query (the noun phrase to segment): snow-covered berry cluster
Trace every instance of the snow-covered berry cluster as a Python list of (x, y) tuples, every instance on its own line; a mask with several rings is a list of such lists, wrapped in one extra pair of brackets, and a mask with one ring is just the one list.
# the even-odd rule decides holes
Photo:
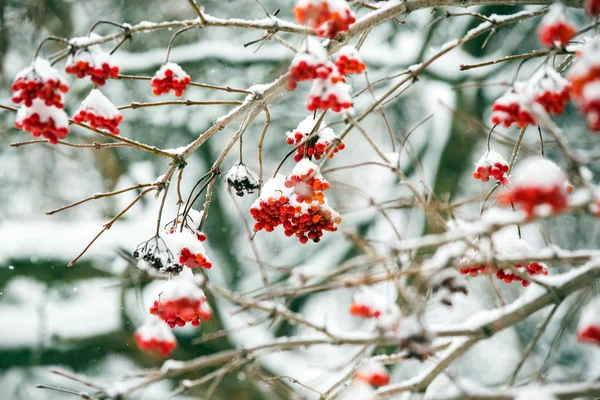
[(289, 237), (296, 236), (303, 245), (309, 241), (319, 242), (324, 232), (328, 231), (332, 232), (337, 231), (337, 225), (341, 222), (341, 218), (337, 212), (327, 204), (327, 200), (323, 198), (323, 204), (316, 200), (309, 203), (299, 202), (293, 192), (293, 188), (285, 187), (285, 176), (279, 175), (267, 182), (262, 190), (261, 195), (253, 204), (250, 210), (252, 216), (256, 222), (254, 226), (255, 231), (264, 230), (271, 233), (279, 224), (283, 226), (285, 235)]
[(203, 268), (208, 269), (212, 268), (212, 263), (206, 253), (206, 250), (202, 242), (206, 240), (206, 236), (202, 232), (198, 232), (192, 229), (184, 227), (183, 230), (176, 228), (174, 230), (168, 229), (169, 233), (166, 237), (167, 242), (175, 255), (179, 263), (180, 264), (189, 268)]
[(13, 92), (12, 101), (16, 104), (22, 104), (27, 107), (31, 107), (34, 99), (39, 99), (43, 101), (46, 106), (53, 106), (60, 108), (64, 108), (63, 94), (68, 92), (69, 88), (68, 84), (60, 75), (57, 69), (53, 68), (47, 60), (37, 57), (30, 66), (24, 69), (17, 74), (11, 88)]
[(452, 306), (452, 298), (456, 295), (461, 294), (466, 296), (468, 293), (468, 288), (466, 280), (454, 269), (443, 269), (435, 274), (431, 282), (431, 286), (432, 292), (438, 296), (440, 303), (441, 303), (447, 306)]
[(190, 269), (184, 268), (182, 272), (176, 277), (168, 281), (163, 287), (159, 297), (150, 308), (150, 313), (157, 316), (168, 324), (172, 328), (176, 326), (184, 326), (189, 322), (193, 326), (199, 326), (201, 321), (210, 321), (212, 318), (212, 311), (206, 300), (204, 293), (197, 285), (193, 275)]
[(368, 319), (373, 318), (378, 319), (382, 317), (386, 319), (391, 316), (394, 320), (400, 315), (396, 305), (390, 302), (385, 295), (367, 286), (361, 286), (353, 295), (349, 311), (351, 315)]
[[(346, 147), (344, 142), (340, 140), (331, 128), (322, 128), (313, 133), (317, 120), (313, 116), (309, 116), (302, 121), (295, 129), (286, 133), (286, 142), (290, 145), (298, 146), (297, 152), (294, 156), (294, 161), (299, 162), (306, 157), (310, 158), (314, 157), (316, 160), (320, 160), (322, 156), (327, 155), (330, 159), (338, 152)], [(311, 134), (314, 133), (310, 139), (306, 140)], [(299, 146), (301, 142), (305, 141), (303, 145)]]
[(241, 163), (237, 163), (230, 169), (226, 175), (226, 180), (229, 187), (234, 189), (237, 195), (241, 197), (245, 194), (253, 194), (260, 186), (258, 183), (258, 177), (253, 172), (249, 170), (245, 164)]
[(347, 31), (350, 25), (356, 21), (356, 17), (347, 2), (343, 0), (297, 0), (294, 9), (294, 13), (298, 22), (302, 24), (309, 24), (312, 28), (317, 30), (317, 34), (322, 37), (335, 38), (339, 33)]
[(351, 89), (350, 85), (346, 84), (346, 79), (336, 71), (333, 71), (327, 79), (315, 79), (312, 84), (307, 101), (307, 110), (311, 112), (317, 110), (326, 110), (330, 109), (335, 112), (339, 112), (352, 107)]
[(502, 185), (506, 185), (508, 182), (508, 177), (507, 175), (509, 168), (508, 162), (500, 154), (493, 150), (489, 150), (477, 161), (475, 169), (473, 173), (473, 177), (487, 183), (491, 177)]
[(361, 74), (366, 68), (366, 64), (362, 60), (356, 48), (350, 45), (346, 45), (339, 50), (338, 56), (335, 62), (335, 65), (338, 71), (342, 75), (357, 74)]
[(317, 79), (325, 79), (330, 75), (333, 70), (333, 66), (328, 58), (327, 50), (323, 46), (317, 39), (308, 36), (300, 49), (293, 58), (289, 68), (288, 81), (287, 86), (288, 90), (295, 90), (298, 82)]
[[(475, 277), (480, 274), (495, 274), (496, 278), (507, 283), (516, 282), (520, 282), (523, 287), (529, 286), (530, 282), (522, 277), (514, 273), (514, 270), (530, 276), (541, 275), (548, 275), (547, 267), (543, 263), (535, 262), (530, 262), (526, 264), (519, 263), (514, 265), (510, 269), (495, 265), (485, 265), (480, 263), (474, 262), (475, 254), (470, 257), (466, 257), (462, 262), (459, 270), (461, 274)], [(532, 247), (524, 240), (516, 238), (512, 238), (508, 240), (498, 241), (494, 240), (494, 254), (501, 257), (528, 258), (535, 253)]]
[(309, 204), (315, 201), (323, 205), (325, 201), (324, 191), (329, 188), (329, 184), (321, 174), (317, 165), (306, 158), (298, 162), (287, 177), (285, 183), (286, 188), (290, 188), (296, 196), (296, 200), (300, 203), (304, 202)]
[(155, 317), (150, 317), (145, 323), (136, 329), (133, 336), (136, 343), (139, 349), (146, 352), (158, 352), (161, 356), (166, 357), (176, 348), (177, 342), (173, 332), (167, 326), (167, 325)]
[(535, 125), (536, 123), (530, 108), (531, 102), (522, 90), (519, 85), (515, 85), (515, 88), (511, 89), (503, 95), (494, 101), (492, 108), (491, 122), (495, 125), (501, 124), (508, 128), (513, 124), (515, 124), (520, 128), (524, 128), (530, 124)]
[(576, 32), (575, 28), (567, 19), (564, 5), (560, 3), (554, 3), (540, 24), (538, 30), (538, 36), (540, 43), (544, 46), (549, 48), (554, 47), (565, 47)]
[(74, 115), (73, 120), (77, 122), (88, 122), (92, 128), (103, 129), (114, 135), (118, 135), (120, 131), (118, 127), (123, 118), (116, 106), (98, 89), (92, 89), (89, 95), (85, 98), (80, 107)]
[(73, 38), (69, 41), (75, 50), (69, 57), (66, 62), (65, 71), (69, 74), (74, 75), (81, 79), (88, 75), (95, 85), (103, 86), (109, 78), (117, 78), (119, 73), (119, 68), (112, 61), (111, 55), (101, 49), (100, 44), (90, 45), (87, 44), (101, 38), (96, 34), (92, 33), (86, 37)]
[(380, 363), (373, 360), (369, 360), (361, 365), (356, 371), (355, 376), (356, 380), (364, 382), (374, 387), (378, 387), (386, 385), (390, 382), (390, 375), (387, 369)]
[(62, 108), (58, 108), (54, 106), (47, 106), (43, 100), (35, 98), (32, 102), (31, 106), (23, 106), (18, 110), (14, 125), (17, 129), (21, 129), (32, 134), (33, 136), (46, 138), (50, 143), (55, 144), (61, 139), (63, 139), (67, 136), (69, 127), (69, 120), (67, 115)]
[(568, 206), (568, 197), (565, 188), (566, 175), (558, 166), (551, 161), (541, 157), (530, 157), (517, 165), (511, 178), (511, 184), (502, 191), (498, 196), (498, 202), (502, 205), (508, 206), (513, 205), (524, 210), (528, 217), (532, 216), (535, 210), (539, 207), (556, 214)]
[(596, 37), (578, 51), (576, 60), (570, 69), (567, 76), (572, 86), (572, 94), (581, 111), (586, 117), (589, 128), (593, 131), (600, 131), (600, 38)]
[(166, 242), (159, 236), (155, 236), (149, 240), (140, 244), (133, 253), (133, 257), (138, 261), (137, 268), (143, 271), (146, 271), (150, 268), (157, 270), (161, 272), (178, 273), (183, 269), (183, 266), (176, 261)]
[(191, 82), (190, 76), (176, 63), (168, 62), (162, 66), (155, 74), (150, 83), (153, 89), (153, 94), (158, 95), (167, 94), (172, 90), (177, 97), (181, 97), (184, 91)]
[(577, 328), (577, 337), (578, 341), (585, 343), (593, 344), (600, 347), (600, 298), (595, 298), (586, 305), (582, 310)]
[(528, 83), (527, 88), (530, 98), (536, 103), (541, 105), (547, 113), (558, 115), (562, 114), (571, 96), (570, 89), (571, 89), (569, 81), (564, 78), (553, 68), (547, 65), (531, 77)]

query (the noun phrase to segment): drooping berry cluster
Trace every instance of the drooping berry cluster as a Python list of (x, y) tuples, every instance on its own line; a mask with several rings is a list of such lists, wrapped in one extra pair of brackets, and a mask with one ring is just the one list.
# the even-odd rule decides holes
[(146, 352), (158, 352), (161, 356), (166, 357), (176, 348), (177, 342), (173, 332), (161, 321), (158, 318), (152, 317), (149, 320), (139, 327), (138, 327), (133, 336), (136, 343), (139, 349)]
[(98, 89), (92, 89), (89, 95), (85, 98), (80, 107), (75, 114), (73, 118), (75, 122), (88, 122), (92, 128), (103, 129), (114, 135), (118, 135), (120, 131), (118, 127), (123, 118), (116, 106)]
[(543, 19), (538, 29), (538, 37), (542, 45), (546, 47), (562, 47), (566, 46), (577, 30), (568, 20), (565, 13), (565, 8), (563, 4), (559, 3), (554, 3), (550, 8), (549, 12)]
[(323, 79), (327, 78), (333, 70), (330, 60), (329, 62), (327, 51), (319, 41), (311, 37), (307, 37), (297, 54), (293, 58), (289, 68), (288, 81), (287, 86), (288, 90), (295, 90), (298, 82), (316, 79), (318, 78)]
[(492, 107), (491, 123), (495, 125), (501, 124), (508, 128), (515, 123), (518, 127), (523, 128), (530, 124), (535, 125), (536, 122), (532, 115), (530, 108), (530, 100), (515, 87), (496, 100), (495, 101)]
[(177, 97), (181, 97), (184, 91), (191, 82), (190, 76), (176, 63), (168, 62), (159, 69), (151, 80), (151, 85), (153, 89), (153, 94), (158, 95), (167, 94), (172, 90)]
[(577, 329), (577, 338), (579, 342), (591, 344), (598, 346), (600, 346), (600, 298), (595, 298), (585, 306), (581, 313)]
[(24, 106), (31, 107), (34, 99), (39, 99), (43, 101), (46, 106), (53, 106), (60, 108), (64, 108), (63, 94), (69, 91), (69, 87), (66, 81), (61, 77), (59, 73), (47, 60), (37, 57), (30, 66), (24, 69), (17, 74), (11, 88), (13, 92), (12, 101), (16, 104), (23, 103)]
[(158, 298), (150, 308), (150, 313), (157, 316), (168, 324), (172, 328), (176, 326), (184, 326), (189, 322), (193, 326), (199, 326), (202, 319), (209, 322), (212, 318), (212, 311), (206, 300), (204, 293), (196, 284), (192, 273), (190, 269), (185, 268), (176, 278), (172, 279), (165, 284)]
[(507, 175), (509, 168), (508, 162), (498, 153), (493, 150), (490, 150), (483, 155), (476, 163), (476, 167), (473, 173), (473, 177), (487, 183), (491, 177), (504, 186), (508, 183), (508, 179)]
[(138, 261), (137, 268), (143, 271), (147, 271), (150, 268), (157, 270), (161, 272), (178, 273), (184, 268), (181, 264), (177, 263), (173, 255), (166, 242), (159, 236), (155, 236), (149, 240), (140, 244), (133, 253), (133, 257)]
[(449, 306), (453, 306), (453, 296), (460, 294), (467, 296), (468, 292), (468, 288), (466, 280), (454, 269), (447, 268), (437, 272), (433, 277), (431, 281), (431, 286), (432, 292), (438, 296), (440, 303)]
[(356, 380), (364, 382), (374, 387), (378, 387), (383, 386), (389, 384), (390, 380), (390, 375), (387, 369), (380, 363), (376, 361), (370, 360), (363, 364), (356, 370), (355, 377)]
[(314, 201), (324, 205), (325, 199), (323, 191), (329, 189), (329, 184), (320, 173), (317, 165), (305, 158), (298, 162), (287, 177), (285, 183), (286, 188), (293, 189), (293, 193), (296, 195), (296, 199), (299, 203), (303, 202), (309, 204)]
[(111, 55), (101, 49), (100, 44), (90, 45), (87, 44), (101, 38), (92, 32), (89, 36), (76, 38), (71, 39), (70, 43), (75, 50), (69, 57), (66, 63), (65, 70), (68, 74), (76, 75), (79, 79), (89, 76), (92, 82), (97, 85), (102, 86), (107, 82), (105, 80), (117, 78), (119, 73), (119, 68), (112, 61)]
[(297, 0), (294, 11), (297, 21), (302, 24), (309, 24), (312, 28), (317, 30), (317, 34), (322, 37), (335, 38), (339, 33), (347, 31), (350, 25), (356, 21), (355, 15), (350, 8), (347, 2), (343, 0)]
[(207, 238), (204, 234), (184, 227), (182, 231), (176, 228), (166, 237), (179, 263), (189, 268), (203, 268), (208, 269), (212, 268), (212, 264), (206, 253), (206, 249), (202, 243)]
[(337, 71), (333, 71), (326, 79), (315, 79), (312, 84), (307, 101), (307, 110), (311, 112), (318, 110), (331, 110), (335, 112), (339, 112), (352, 107), (352, 99), (350, 94), (351, 88), (346, 82), (345, 76), (340, 75)]
[(567, 76), (572, 86), (572, 94), (581, 111), (586, 117), (589, 128), (595, 132), (600, 131), (600, 38), (596, 37), (578, 51), (576, 60), (570, 69)]
[(254, 202), (250, 210), (251, 214), (256, 221), (254, 229), (258, 231), (263, 229), (268, 232), (272, 232), (276, 226), (282, 225), (286, 236), (290, 237), (295, 235), (303, 245), (310, 240), (319, 243), (324, 231), (337, 231), (337, 226), (341, 221), (341, 217), (327, 203), (326, 198), (322, 203), (315, 201), (309, 203), (297, 201), (292, 189), (285, 186), (285, 178), (280, 174), (266, 183), (259, 198)]
[(69, 120), (64, 110), (53, 106), (47, 106), (43, 100), (35, 98), (32, 102), (31, 107), (23, 106), (18, 110), (14, 125), (17, 129), (21, 129), (32, 134), (35, 137), (42, 137), (48, 140), (50, 143), (55, 144), (61, 139), (63, 139), (67, 136), (69, 127)]
[[(294, 161), (298, 162), (306, 157), (310, 158), (314, 157), (316, 160), (320, 160), (322, 156), (327, 154), (328, 158), (332, 158), (339, 151), (345, 148), (344, 142), (340, 140), (331, 128), (326, 128), (318, 129), (313, 134), (317, 120), (313, 116), (309, 116), (302, 121), (295, 129), (286, 133), (286, 142), (290, 145), (299, 146), (297, 152), (294, 156)], [(312, 133), (313, 135), (311, 138), (306, 140)], [(303, 146), (298, 145), (304, 141)]]
[(542, 206), (556, 215), (568, 205), (568, 198), (564, 184), (566, 180), (566, 176), (562, 170), (554, 163), (546, 159), (539, 157), (532, 157), (525, 160), (516, 166), (510, 185), (503, 190), (498, 196), (498, 202), (502, 205), (508, 206), (513, 205), (524, 210), (527, 216), (531, 217), (536, 209)]
[(229, 171), (226, 175), (226, 180), (229, 188), (233, 188), (238, 196), (244, 196), (244, 194), (253, 194), (260, 186), (258, 183), (258, 178), (253, 172), (249, 170), (245, 164), (241, 163), (236, 163)]
[(361, 286), (353, 295), (352, 302), (350, 306), (350, 314), (358, 317), (367, 318), (365, 319), (373, 318), (377, 319), (387, 314), (392, 314), (393, 316), (397, 316), (398, 312), (394, 304), (389, 301), (386, 296), (367, 286)]
[(342, 75), (357, 74), (361, 74), (366, 68), (366, 64), (362, 60), (357, 50), (354, 46), (346, 45), (339, 50), (338, 57), (335, 62), (338, 72)]
[(527, 89), (533, 101), (543, 106), (546, 112), (558, 115), (562, 114), (571, 96), (570, 89), (570, 83), (551, 67), (547, 66), (540, 70), (530, 78)]
[[(523, 287), (529, 286), (530, 282), (522, 277), (514, 273), (514, 270), (521, 272), (530, 276), (541, 275), (548, 275), (548, 270), (544, 264), (536, 262), (531, 262), (527, 264), (516, 264), (510, 269), (495, 265), (485, 265), (473, 261), (475, 255), (463, 259), (459, 272), (464, 275), (469, 275), (474, 278), (479, 275), (494, 274), (496, 278), (507, 283), (516, 282), (520, 282)], [(534, 254), (533, 248), (525, 241), (521, 239), (510, 239), (510, 240), (498, 242), (494, 240), (494, 253), (500, 256), (518, 258), (527, 258)]]

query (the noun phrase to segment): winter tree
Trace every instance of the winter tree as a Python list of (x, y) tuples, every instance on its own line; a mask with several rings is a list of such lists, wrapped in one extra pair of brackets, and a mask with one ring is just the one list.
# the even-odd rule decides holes
[(600, 323), (599, 177), (600, 87), (600, 0), (491, 0), (283, 1), (257, 0), (86, 1), (0, 2), (3, 70), (0, 194), (0, 318), (5, 324), (0, 342), (1, 385), (7, 398), (160, 399), (170, 398), (367, 400), (396, 399), (567, 399), (599, 397)]

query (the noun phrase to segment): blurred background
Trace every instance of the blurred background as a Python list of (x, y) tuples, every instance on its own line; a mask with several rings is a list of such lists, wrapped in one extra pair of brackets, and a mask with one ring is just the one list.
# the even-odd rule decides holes
[[(48, 373), (53, 366), (80, 373), (108, 385), (161, 365), (162, 359), (138, 351), (131, 333), (142, 323), (161, 283), (134, 281), (129, 264), (116, 254), (119, 247), (129, 252), (153, 235), (159, 201), (148, 195), (101, 237), (74, 267), (66, 267), (106, 223), (136, 196), (135, 192), (90, 202), (48, 217), (44, 212), (95, 194), (153, 181), (167, 170), (167, 160), (127, 148), (96, 150), (37, 144), (15, 148), (8, 145), (31, 137), (13, 128), (14, 114), (0, 110), (0, 392), (5, 399), (61, 399), (67, 395), (34, 388), (41, 383), (80, 389), (75, 383)], [(385, 108), (398, 147), (408, 131), (420, 121), (433, 114), (410, 137), (401, 155), (403, 172), (433, 189), (441, 203), (486, 193), (492, 186), (471, 179), (474, 162), (484, 153), (491, 104), (514, 78), (517, 62), (460, 72), (458, 66), (538, 49), (535, 32), (539, 17), (499, 30), (484, 47), (485, 35), (458, 48), (434, 63), (410, 89)], [(374, 165), (358, 169), (345, 169), (326, 175), (333, 188), (327, 192), (330, 204), (344, 217), (339, 232), (325, 234), (322, 243), (302, 245), (279, 230), (271, 234), (260, 232), (255, 239), (272, 281), (284, 285), (292, 268), (302, 268), (308, 273), (321, 274), (362, 253), (361, 238), (384, 250), (397, 239), (389, 223), (374, 205), (385, 204), (388, 216), (405, 238), (438, 230), (421, 211), (401, 206), (411, 193), (388, 172)], [(0, 0), (0, 103), (11, 105), (10, 85), (17, 72), (29, 65), (37, 43), (49, 34), (64, 37), (84, 36), (97, 19), (131, 24), (195, 18), (186, 0)], [(272, 81), (285, 72), (293, 53), (271, 40), (244, 47), (245, 43), (261, 38), (264, 32), (238, 29), (211, 28), (188, 31), (177, 38), (171, 56), (195, 81), (239, 88)], [(261, 357), (253, 369), (226, 375), (212, 399), (282, 399), (311, 396), (300, 387), (256, 378), (287, 374), (322, 390), (339, 378), (358, 348), (322, 346)], [(447, 41), (459, 37), (482, 21), (467, 15), (427, 24), (445, 11), (424, 10), (407, 15), (405, 23), (389, 22), (374, 29), (360, 50), (371, 82), (394, 74), (429, 57)], [(222, 178), (217, 184), (206, 227), (208, 253), (215, 265), (207, 274), (214, 283), (245, 294), (262, 287), (259, 271), (240, 220)], [(280, 322), (246, 327), (263, 316), (239, 309), (223, 300), (209, 297), (216, 318), (198, 328), (176, 328), (179, 346), (171, 357), (180, 361), (234, 347), (248, 347), (280, 336), (304, 333), (302, 328)], [(585, 301), (590, 291), (564, 302), (524, 368), (524, 377), (542, 368), (544, 380), (582, 379), (599, 373), (598, 353), (576, 343), (572, 335), (575, 319), (565, 314)], [(165, 149), (187, 145), (231, 106), (170, 107), (124, 110), (121, 135)], [(505, 381), (544, 315), (539, 315), (478, 345), (451, 368), (452, 373), (492, 385)], [(264, 145), (265, 177), (270, 175), (289, 148), (284, 135), (307, 116), (304, 103), (310, 84), (300, 84), (298, 89), (279, 98), (270, 107), (272, 119)], [(600, 225), (588, 217), (568, 216), (525, 228), (524, 237), (536, 248), (552, 243), (565, 248), (597, 248)], [(343, 289), (290, 298), (289, 307), (315, 321), (349, 331), (372, 330), (371, 326), (348, 315), (352, 290)], [(123, 74), (151, 76), (164, 62), (171, 32), (159, 31), (136, 35), (116, 52), (113, 59)], [(497, 305), (487, 279), (472, 279), (470, 296), (458, 300), (453, 310), (432, 305), (426, 317), (439, 321), (458, 321), (478, 310)], [(208, 141), (189, 160), (182, 185), (184, 196), (215, 159), (242, 121), (237, 121)], [(156, 100), (147, 81), (110, 81), (101, 89), (117, 106)], [(206, 13), (220, 17), (263, 18), (264, 13), (254, 0), (201, 0)], [(377, 154), (355, 130), (345, 139), (346, 147), (327, 166), (338, 166), (377, 160)], [(597, 151), (599, 138), (589, 135), (579, 113), (571, 104), (558, 122), (576, 146)], [(258, 171), (256, 148), (263, 121), (261, 115), (244, 135), (243, 162)], [(92, 87), (89, 81), (69, 79), (66, 110), (71, 116)], [(362, 124), (386, 152), (393, 151), (381, 115), (374, 113)], [(241, 100), (243, 95), (190, 87), (183, 98), (194, 100)], [(164, 399), (177, 384), (175, 380), (157, 383), (130, 398)], [(508, 159), (517, 133), (515, 128), (501, 132), (491, 145)], [(292, 21), (293, 1), (261, 0), (266, 9)], [(411, 377), (422, 367), (418, 361), (407, 361), (393, 368), (393, 380)], [(72, 126), (68, 141), (87, 144), (104, 138)], [(533, 128), (526, 136), (522, 154), (539, 154), (538, 134)], [(507, 14), (523, 10), (517, 7), (474, 7), (471, 12)], [(454, 210), (456, 218), (478, 216), (479, 203)], [(373, 101), (368, 90), (355, 97), (355, 107), (359, 112)], [(536, 59), (521, 67), (519, 78), (526, 79), (544, 60)], [(510, 301), (523, 292), (522, 287), (502, 285), (503, 296)], [(236, 199), (250, 224), (249, 208), (255, 196)], [(175, 194), (172, 189), (165, 211), (165, 222), (175, 213)], [(227, 328), (232, 334), (206, 342), (198, 338)], [(581, 11), (569, 10), (569, 15), (580, 27), (588, 22)], [(351, 82), (356, 95), (366, 86), (364, 74)], [(178, 398), (204, 398), (206, 385)], [(338, 133), (344, 125), (331, 112), (326, 119)], [(550, 138), (545, 142), (547, 155), (561, 162)], [(235, 149), (222, 165), (225, 171), (239, 159)], [(395, 80), (375, 85), (374, 94), (383, 93)], [(50, 42), (42, 51), (42, 57), (61, 48)], [(95, 31), (106, 35), (118, 29), (104, 24)], [(302, 37), (280, 34), (298, 48)], [(552, 275), (570, 267), (564, 265), (551, 268)], [(185, 377), (193, 379), (210, 371), (202, 370)], [(288, 160), (281, 172), (287, 173), (293, 164)], [(448, 378), (442, 376), (436, 386), (443, 387)], [(194, 207), (202, 208), (203, 198)]]

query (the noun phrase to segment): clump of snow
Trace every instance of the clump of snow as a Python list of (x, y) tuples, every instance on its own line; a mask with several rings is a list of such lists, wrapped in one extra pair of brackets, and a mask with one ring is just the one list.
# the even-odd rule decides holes
[(176, 339), (171, 329), (162, 321), (157, 318), (158, 317), (150, 316), (145, 323), (136, 329), (135, 333), (143, 340), (149, 341), (153, 339), (164, 342), (175, 342)]
[(170, 62), (166, 62), (168, 63), (163, 64), (155, 74), (154, 78), (164, 79), (167, 78), (166, 73), (167, 70), (171, 70), (173, 74), (171, 78), (179, 80), (183, 80), (185, 78), (190, 76), (183, 70), (181, 66), (176, 63)]
[(514, 169), (513, 175), (511, 177), (513, 187), (514, 186), (522, 186), (548, 188), (556, 186), (561, 186), (567, 177), (561, 168), (553, 162), (543, 157), (535, 156), (526, 159), (517, 165)]
[(39, 99), (33, 99), (31, 107), (20, 107), (17, 112), (16, 121), (21, 122), (37, 113), (40, 123), (45, 123), (52, 119), (57, 129), (69, 127), (69, 119), (64, 110), (53, 106), (47, 106), (43, 100)]
[(121, 115), (119, 111), (115, 105), (98, 89), (94, 88), (90, 92), (88, 96), (83, 100), (79, 109), (77, 113), (81, 110), (93, 112), (95, 115), (103, 117), (107, 119), (113, 119), (117, 118)]
[(188, 268), (184, 268), (178, 276), (165, 283), (160, 294), (160, 302), (166, 302), (170, 300), (178, 300), (184, 298), (192, 300), (202, 300), (204, 305), (206, 298), (203, 291), (197, 285), (192, 271)]

